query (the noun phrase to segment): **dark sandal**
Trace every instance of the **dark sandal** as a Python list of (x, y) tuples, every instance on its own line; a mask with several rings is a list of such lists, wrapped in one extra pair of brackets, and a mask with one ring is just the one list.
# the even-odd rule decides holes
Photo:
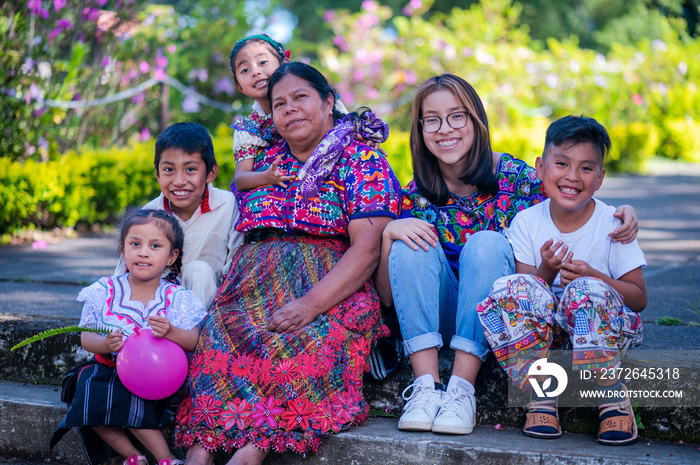
[[(529, 410), (526, 416), (526, 422), (523, 428), (523, 432), (526, 436), (535, 438), (552, 439), (559, 438), (562, 434), (558, 417), (557, 407), (547, 403), (539, 403), (535, 401), (531, 401), (529, 405)], [(545, 433), (532, 430), (532, 428), (544, 426), (556, 429), (554, 433)], [(551, 414), (543, 411), (552, 412)]]
[[(609, 403), (600, 405), (599, 416), (602, 416), (607, 413), (616, 410), (624, 413), (624, 415), (609, 417), (600, 422), (598, 437), (598, 443), (605, 445), (611, 445), (615, 446), (632, 444), (637, 440), (638, 434), (638, 430), (633, 410), (628, 396), (621, 402)], [(618, 432), (630, 435), (630, 438), (616, 440), (600, 438), (606, 432)], [(627, 390), (625, 385), (622, 385), (622, 389), (626, 394)]]

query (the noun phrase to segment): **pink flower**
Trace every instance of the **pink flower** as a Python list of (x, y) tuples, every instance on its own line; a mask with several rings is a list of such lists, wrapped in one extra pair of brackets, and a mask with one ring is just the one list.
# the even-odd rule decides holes
[(145, 127), (141, 130), (140, 135), (140, 140), (143, 141), (150, 139), (151, 135), (149, 129), (146, 127)]
[(166, 76), (166, 75), (165, 71), (161, 68), (157, 68), (154, 72), (154, 78), (158, 80), (158, 81), (162, 81), (165, 80)]
[(333, 408), (328, 401), (324, 401), (318, 405), (316, 414), (312, 418), (314, 428), (324, 432), (332, 431), (339, 432), (341, 428), (340, 422), (335, 421)]
[(166, 68), (168, 65), (168, 58), (162, 55), (160, 55), (156, 57), (155, 62), (157, 67), (162, 68)]
[(53, 5), (56, 12), (60, 11), (61, 9), (65, 7), (67, 3), (66, 0), (53, 0)]
[(300, 426), (304, 430), (309, 430), (309, 423), (312, 413), (311, 407), (309, 404), (308, 399), (304, 398), (305, 399), (299, 399), (293, 400), (288, 403), (288, 409), (282, 413), (281, 417), (285, 422), (284, 427), (288, 430), (292, 430)]
[(502, 426), (499, 422), (499, 424), (496, 424), (494, 427), (494, 429), (500, 430), (504, 428)]
[(335, 11), (331, 9), (329, 9), (325, 11), (323, 15), (323, 20), (326, 22), (330, 22), (334, 21), (335, 17)]
[(632, 97), (632, 101), (635, 105), (640, 106), (643, 104), (643, 97), (639, 94), (634, 94)]
[(292, 360), (282, 360), (277, 366), (273, 368), (272, 372), (273, 376), (272, 379), (273, 383), (280, 384), (285, 384), (290, 382), (296, 378), (298, 374), (298, 368)]
[(259, 402), (254, 405), (254, 409), (252, 416), (255, 421), (253, 426), (257, 428), (266, 423), (273, 429), (277, 427), (277, 423), (276, 416), (285, 410), (277, 405), (280, 403), (271, 394), (266, 401)]
[(235, 398), (233, 402), (227, 402), (227, 408), (221, 415), (219, 419), (219, 424), (226, 430), (231, 430), (234, 426), (241, 430), (247, 428), (249, 424), (249, 418), (251, 415), (250, 407), (246, 400)]
[(378, 10), (378, 6), (377, 3), (371, 0), (366, 0), (362, 2), (362, 9), (369, 12), (373, 12)]
[(139, 63), (139, 71), (143, 74), (148, 73), (150, 70), (150, 65), (144, 60)]
[(167, 49), (168, 53), (172, 54), (176, 52), (177, 50), (177, 46), (173, 44), (172, 44), (167, 47)]
[(43, 240), (36, 240), (32, 245), (32, 249), (37, 250), (41, 250), (46, 248), (47, 246), (47, 242)]
[(221, 405), (222, 405), (221, 401), (216, 399), (210, 395), (203, 395), (195, 401), (196, 404), (192, 410), (192, 415), (194, 423), (200, 423), (205, 422), (208, 428), (214, 428), (216, 423), (216, 419), (222, 411)]

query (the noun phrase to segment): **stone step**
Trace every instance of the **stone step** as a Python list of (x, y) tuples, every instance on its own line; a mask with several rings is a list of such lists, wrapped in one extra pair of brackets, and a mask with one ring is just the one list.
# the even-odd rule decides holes
[[(539, 463), (575, 465), (666, 464), (697, 464), (700, 459), (697, 445), (674, 443), (658, 440), (641, 439), (635, 444), (625, 447), (609, 447), (598, 445), (591, 435), (574, 434), (567, 432), (558, 440), (539, 440), (525, 437), (517, 428), (496, 428), (492, 425), (478, 425), (472, 434), (464, 436), (441, 435), (398, 431), (396, 418), (372, 418), (363, 425), (333, 436), (324, 441), (318, 453), (303, 456), (293, 453), (271, 454), (265, 462), (286, 465), (372, 464), (409, 465), (479, 463), (485, 465), (526, 464)], [(22, 457), (26, 460), (76, 464), (86, 463), (77, 434), (71, 430), (53, 450), (48, 450), (49, 439), (67, 409), (60, 401), (59, 387), (43, 385), (31, 385), (0, 380), (0, 459), (4, 456)], [(217, 454), (216, 463), (225, 463), (228, 458), (227, 454)], [(184, 451), (173, 449), (177, 456), (184, 458)], [(163, 432), (172, 439), (172, 429)], [(112, 465), (122, 463), (115, 460)]]
[[(24, 339), (47, 329), (78, 324), (77, 320), (66, 318), (32, 317), (5, 314), (0, 314), (0, 350), (3, 354), (0, 364), (0, 379), (31, 384), (48, 384), (58, 387), (63, 375), (71, 368), (92, 355), (81, 348), (79, 333), (67, 333), (51, 337), (10, 352), (10, 348)], [(644, 437), (658, 439), (683, 440), (687, 442), (700, 442), (700, 361), (693, 358), (699, 355), (698, 351), (672, 352), (650, 351), (644, 355), (662, 354), (667, 359), (672, 358), (677, 352), (679, 360), (672, 362), (678, 366), (685, 367), (682, 387), (687, 397), (678, 403), (684, 407), (638, 407), (636, 411), (644, 428), (640, 433)], [(523, 426), (525, 413), (524, 402), (509, 404), (509, 380), (491, 354), (481, 369), (476, 383), (477, 413), (477, 424), (488, 425), (500, 424), (517, 428)], [(401, 393), (414, 379), (409, 362), (405, 358), (398, 369), (383, 381), (366, 380), (364, 393), (374, 414), (399, 416), (404, 403)], [(590, 407), (565, 408), (561, 407), (559, 412), (563, 430), (576, 433), (594, 434), (597, 430), (598, 420), (597, 410), (592, 403)], [(450, 350), (440, 352), (440, 372), (443, 380), (449, 379), (453, 356)], [(689, 397), (691, 392), (695, 397)]]

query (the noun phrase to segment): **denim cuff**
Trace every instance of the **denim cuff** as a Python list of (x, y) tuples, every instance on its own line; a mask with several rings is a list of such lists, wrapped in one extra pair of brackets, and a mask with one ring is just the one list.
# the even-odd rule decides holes
[(490, 349), (479, 343), (465, 338), (457, 335), (454, 335), (451, 340), (450, 347), (455, 350), (460, 350), (480, 358), (483, 363), (486, 359)]
[(404, 341), (404, 348), (409, 355), (422, 350), (433, 348), (437, 348), (438, 350), (442, 347), (443, 343), (442, 335), (437, 332), (432, 332), (426, 334), (420, 335)]

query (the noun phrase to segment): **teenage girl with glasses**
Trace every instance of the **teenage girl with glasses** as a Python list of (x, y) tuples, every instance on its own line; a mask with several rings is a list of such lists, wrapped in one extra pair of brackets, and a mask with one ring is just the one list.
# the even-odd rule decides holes
[[(400, 219), (390, 222), (383, 232), (382, 251), (376, 282), (383, 305), (395, 304), (405, 345), (416, 379), (402, 394), (407, 401), (398, 425), (399, 429), (454, 434), (470, 434), (476, 423), (474, 385), (479, 370), (488, 353), (488, 345), (476, 312), (477, 304), (487, 297), (496, 279), (514, 272), (513, 252), (505, 236), (499, 233), (506, 229), (517, 212), (544, 200), (546, 196), (534, 169), (511, 155), (492, 151), (487, 118), (482, 102), (472, 86), (457, 76), (446, 74), (428, 79), (417, 91), (413, 106), (413, 119), (410, 138), (414, 178), (404, 189)], [(628, 242), (635, 239), (638, 227), (635, 210), (628, 207), (618, 209), (615, 215), (621, 217), (624, 223), (614, 234), (614, 240)], [(438, 371), (438, 352), (444, 340), (455, 352), (452, 373), (445, 390)]]

